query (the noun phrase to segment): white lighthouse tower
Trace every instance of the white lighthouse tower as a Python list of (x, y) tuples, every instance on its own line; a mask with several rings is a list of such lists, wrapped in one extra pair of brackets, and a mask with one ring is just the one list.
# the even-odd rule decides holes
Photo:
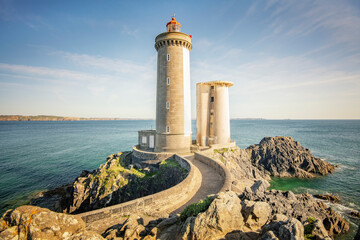
[(192, 48), (192, 40), (190, 35), (180, 32), (181, 25), (173, 17), (171, 21), (166, 24), (167, 31), (158, 35), (155, 40), (155, 47), (158, 53), (157, 64), (157, 83), (156, 106), (156, 127), (155, 152), (190, 152), (191, 139), (191, 112), (190, 89), (190, 52)]

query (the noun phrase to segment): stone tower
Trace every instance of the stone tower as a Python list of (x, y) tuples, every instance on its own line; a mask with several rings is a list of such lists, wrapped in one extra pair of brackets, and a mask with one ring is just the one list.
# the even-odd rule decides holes
[(156, 127), (155, 152), (190, 152), (191, 138), (191, 112), (190, 89), (190, 52), (192, 48), (192, 40), (190, 35), (180, 32), (181, 25), (173, 17), (171, 21), (166, 24), (167, 31), (158, 35), (155, 40), (155, 47), (158, 53), (157, 64), (157, 87), (156, 110)]
[(231, 142), (230, 137), (230, 129), (229, 106), (229, 96), (228, 91), (229, 87), (233, 86), (233, 82), (223, 81), (214, 81), (210, 82), (206, 82), (198, 83), (196, 92), (197, 98), (197, 143), (201, 146), (208, 146), (214, 144), (227, 144)]

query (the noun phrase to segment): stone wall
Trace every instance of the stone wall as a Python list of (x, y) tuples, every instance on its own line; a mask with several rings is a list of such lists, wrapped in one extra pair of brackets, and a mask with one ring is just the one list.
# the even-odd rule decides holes
[(206, 153), (214, 150), (214, 148), (210, 148), (210, 149), (200, 152), (195, 152), (195, 160), (198, 160), (214, 169), (224, 178), (224, 182), (223, 186), (220, 190), (219, 192), (223, 192), (227, 191), (232, 190), (232, 179), (230, 171), (226, 167), (222, 162), (211, 158), (206, 155)]
[(175, 154), (172, 158), (176, 160), (184, 168), (189, 170), (187, 177), (182, 182), (170, 188), (160, 192), (147, 196), (123, 203), (100, 209), (78, 214), (87, 224), (101, 219), (117, 217), (128, 215), (136, 212), (151, 213), (158, 211), (172, 212), (184, 204), (192, 198), (198, 190), (201, 177), (201, 174), (196, 171), (194, 166), (187, 160)]
[(138, 146), (134, 146), (133, 148), (133, 152), (132, 157), (134, 163), (141, 162), (145, 163), (154, 164), (161, 161), (173, 156), (174, 156), (175, 153), (163, 152), (151, 152), (140, 150)]

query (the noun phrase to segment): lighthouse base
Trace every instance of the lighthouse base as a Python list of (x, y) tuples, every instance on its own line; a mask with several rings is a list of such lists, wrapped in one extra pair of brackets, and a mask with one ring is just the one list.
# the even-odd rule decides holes
[(157, 133), (156, 136), (155, 152), (164, 152), (185, 153), (189, 153), (192, 140), (191, 134), (186, 136), (183, 134), (165, 134)]

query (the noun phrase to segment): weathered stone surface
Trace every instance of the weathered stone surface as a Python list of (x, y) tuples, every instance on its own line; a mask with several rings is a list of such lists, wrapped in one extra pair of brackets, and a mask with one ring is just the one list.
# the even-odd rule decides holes
[(251, 160), (246, 150), (238, 148), (234, 148), (230, 149), (220, 149), (214, 150), (213, 154), (209, 154), (209, 156), (220, 161), (224, 163), (224, 164), (229, 170), (232, 176), (232, 181), (233, 179), (232, 185), (236, 187), (233, 189), (238, 189), (238, 193), (242, 192), (246, 187), (251, 187), (255, 181), (262, 180), (270, 180), (270, 175), (267, 173), (261, 172), (256, 166), (252, 165)]
[(349, 214), (354, 217), (360, 218), (360, 212), (358, 211), (353, 211)]
[(176, 165), (174, 160), (166, 160), (166, 162), (172, 161), (171, 164), (157, 164), (152, 167), (151, 177), (145, 177), (149, 172), (149, 168), (145, 171), (140, 171), (131, 165), (131, 152), (120, 153), (109, 155), (106, 162), (97, 169), (91, 172), (85, 171), (71, 184), (52, 190), (44, 192), (43, 194), (32, 200), (32, 204), (46, 207), (58, 212), (79, 213), (93, 210), (121, 203), (152, 194), (169, 188), (181, 182), (187, 175), (187, 171), (178, 164)]
[[(321, 220), (329, 236), (331, 236), (349, 231), (349, 226), (347, 222), (338, 214), (330, 208), (323, 202), (317, 200), (308, 194), (294, 194), (290, 191), (285, 192), (277, 190), (273, 190), (269, 191), (265, 191), (263, 195), (255, 194), (246, 190), (240, 197), (243, 201), (246, 200), (267, 202), (270, 206), (272, 210), (273, 215), (277, 214), (281, 214), (286, 216), (289, 218), (295, 218), (299, 220), (304, 224), (309, 217), (313, 217)], [(284, 219), (280, 220), (284, 222)]]
[(50, 210), (38, 207), (25, 205), (19, 207), (14, 210), (7, 211), (2, 217), (1, 221), (4, 225), (0, 234), (0, 239), (78, 239), (103, 239), (99, 234), (85, 230), (85, 224), (80, 217), (64, 214), (52, 212)]
[(262, 171), (271, 175), (271, 176), (288, 177), (311, 178), (317, 175), (325, 175), (334, 172), (335, 166), (320, 159), (315, 157), (311, 154), (310, 150), (303, 147), (291, 137), (264, 137), (260, 143), (249, 147), (246, 150), (250, 157), (253, 165), (257, 167)]
[(256, 202), (246, 200), (242, 202), (242, 214), (244, 218), (245, 225), (248, 229), (253, 231), (259, 229), (267, 222), (272, 210), (268, 203), (264, 202)]
[(288, 239), (295, 240), (304, 240), (304, 228), (300, 221), (294, 218), (291, 218), (285, 221), (278, 221), (274, 219), (268, 224), (263, 227), (260, 239), (264, 240), (265, 239), (269, 239), (290, 240)]
[(313, 196), (316, 198), (322, 199), (327, 201), (335, 203), (339, 203), (341, 201), (340, 197), (334, 195), (328, 194), (314, 194)]
[(360, 240), (360, 224), (357, 231), (357, 233), (354, 238), (354, 240)]
[(190, 220), (187, 224), (184, 224), (183, 229), (185, 229), (182, 239), (187, 239), (191, 238), (196, 239), (217, 239), (225, 236), (229, 232), (239, 229), (244, 225), (243, 218), (241, 211), (241, 207), (240, 200), (237, 195), (233, 192), (228, 192), (224, 193), (219, 193), (217, 197), (213, 201), (205, 212), (199, 214), (194, 220), (195, 221)]

